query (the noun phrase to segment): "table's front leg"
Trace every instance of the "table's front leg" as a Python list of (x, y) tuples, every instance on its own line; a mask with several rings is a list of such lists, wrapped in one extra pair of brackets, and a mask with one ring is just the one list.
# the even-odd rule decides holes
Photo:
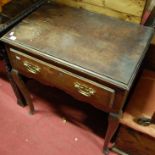
[(27, 106), (25, 99), (21, 93), (19, 89), (14, 81), (14, 79), (12, 77), (11, 72), (8, 72), (7, 74), (11, 85), (13, 89), (17, 99), (17, 104), (20, 106), (25, 107), (26, 104)]
[(16, 83), (15, 83), (13, 78), (12, 77), (11, 72), (11, 68), (12, 68), (9, 62), (8, 57), (4, 48), (0, 43), (1, 50), (2, 51), (0, 51), (2, 55), (2, 59), (5, 65), (7, 76), (13, 89), (16, 96), (18, 105), (22, 106), (23, 108), (26, 104), (26, 102), (23, 96), (17, 86)]
[(28, 90), (25, 85), (25, 84), (17, 70), (13, 69), (11, 70), (11, 74), (13, 78), (13, 79), (20, 90), (25, 99), (27, 104), (28, 104), (30, 109), (30, 113), (33, 114), (34, 112), (34, 108), (31, 98), (30, 94)]
[(118, 128), (120, 119), (122, 115), (122, 114), (121, 110), (119, 113), (111, 113), (109, 114), (108, 123), (108, 128), (106, 133), (104, 145), (103, 150), (105, 155), (107, 155), (109, 152), (109, 147), (108, 146), (111, 140), (117, 129)]

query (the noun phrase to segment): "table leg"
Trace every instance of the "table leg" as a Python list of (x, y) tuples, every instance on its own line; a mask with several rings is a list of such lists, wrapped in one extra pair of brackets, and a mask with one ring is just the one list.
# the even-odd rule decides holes
[(30, 114), (33, 114), (34, 112), (34, 108), (31, 98), (30, 94), (28, 90), (25, 85), (25, 84), (22, 79), (20, 75), (17, 70), (13, 69), (11, 70), (11, 74), (13, 78), (13, 79), (21, 92), (25, 99), (27, 104), (29, 105), (30, 110)]
[(11, 75), (11, 73), (7, 73), (8, 75), (9, 80), (12, 87), (16, 96), (17, 100), (17, 104), (23, 107), (26, 105), (27, 105), (25, 100), (20, 91), (16, 85), (16, 84), (13, 79)]
[(4, 47), (1, 47), (3, 45), (0, 45), (1, 50), (0, 52), (1, 52), (3, 62), (4, 62), (6, 70), (7, 76), (13, 89), (15, 94), (17, 98), (17, 101), (18, 105), (22, 106), (23, 108), (26, 104), (26, 102), (20, 91), (16, 85), (16, 84), (13, 79), (11, 75), (11, 68), (12, 68), (10, 64), (5, 50), (4, 51)]
[(122, 112), (118, 113), (111, 113), (109, 114), (108, 123), (108, 128), (106, 134), (104, 145), (104, 146), (103, 150), (105, 155), (108, 155), (109, 153), (109, 147), (108, 146), (111, 140), (119, 125), (119, 121), (121, 116), (122, 116)]

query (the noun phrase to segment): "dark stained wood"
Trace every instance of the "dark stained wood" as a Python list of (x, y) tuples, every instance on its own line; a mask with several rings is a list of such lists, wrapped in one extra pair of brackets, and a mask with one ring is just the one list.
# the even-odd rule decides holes
[(109, 153), (109, 149), (108, 144), (109, 146), (109, 140), (110, 142), (119, 125), (119, 121), (122, 116), (122, 111), (119, 112), (121, 113), (110, 113), (109, 116), (108, 121), (109, 123), (105, 139), (106, 139), (105, 143), (104, 144), (104, 148), (103, 149), (105, 154), (108, 154)]
[[(64, 68), (64, 66), (57, 66), (54, 64), (50, 63), (47, 59), (35, 58), (35, 56), (31, 56), (25, 53), (22, 49), (18, 49), (9, 45), (10, 46), (6, 46), (8, 51), (8, 54), (10, 58), (10, 61), (13, 67), (19, 70), (19, 72), (26, 76), (30, 78), (34, 78), (45, 84), (50, 85), (56, 85), (54, 86), (60, 88), (71, 94), (76, 98), (79, 99), (79, 94), (73, 92), (73, 87), (70, 87), (72, 85), (69, 83), (65, 83), (64, 81), (71, 81), (73, 85), (73, 81), (70, 79), (78, 79), (78, 81), (86, 81), (90, 83), (89, 86), (91, 83), (91, 87), (96, 85), (98, 87), (103, 87), (99, 89), (101, 90), (104, 89), (104, 92), (101, 91), (97, 92), (97, 101), (95, 101), (92, 97), (90, 101), (90, 99), (82, 98), (80, 97), (81, 100), (87, 102), (89, 101), (94, 106), (101, 110), (103, 109), (103, 110), (108, 112), (109, 111), (116, 113), (122, 108), (126, 98), (128, 91), (115, 86), (110, 83), (107, 83), (103, 81), (96, 81), (96, 79), (85, 76), (84, 75), (77, 72), (72, 72), (74, 71), (67, 68)], [(33, 74), (29, 71), (27, 69), (23, 64), (25, 61), (30, 63), (33, 66), (37, 66), (40, 68), (40, 72), (36, 73), (38, 74)], [(104, 95), (104, 99), (100, 100), (98, 97)], [(105, 93), (105, 89), (108, 92), (109, 93)], [(50, 79), (51, 75), (53, 80)], [(64, 79), (64, 76), (68, 78)], [(72, 89), (66, 89), (69, 88), (69, 87)]]
[[(91, 103), (91, 104), (99, 109), (103, 109), (107, 111), (108, 111), (113, 107), (113, 103), (115, 99), (115, 90), (112, 89), (103, 85), (97, 84), (97, 83), (84, 78), (80, 76), (74, 74), (70, 72), (54, 66), (34, 58), (28, 56), (23, 54), (16, 51), (12, 52), (11, 51), (8, 53), (11, 61), (12, 66), (17, 69), (20, 73), (30, 78), (33, 78), (40, 81), (41, 82), (46, 83), (61, 89), (75, 97), (77, 99), (86, 102)], [(84, 86), (94, 90), (94, 94), (89, 95), (85, 94), (81, 94), (81, 93), (85, 93), (85, 90), (81, 90), (80, 94), (80, 90), (75, 86), (77, 83)], [(25, 62), (29, 64), (32, 68), (32, 66), (39, 68), (39, 71), (33, 74), (24, 64)], [(51, 81), (51, 78), (48, 77), (53, 77)], [(68, 82), (65, 81), (70, 81)]]
[(126, 127), (122, 125), (119, 131), (118, 137), (116, 141), (116, 147), (125, 152), (131, 155), (154, 155), (155, 153), (155, 138), (154, 138), (143, 133), (137, 132), (139, 131), (134, 130), (131, 128)]
[(0, 48), (1, 48), (1, 52), (3, 56), (3, 60), (5, 65), (7, 76), (13, 89), (15, 94), (17, 98), (17, 103), (21, 106), (25, 106), (26, 104), (26, 103), (21, 93), (20, 94), (20, 90), (17, 88), (16, 84), (13, 79), (11, 73), (11, 69), (12, 67), (11, 66), (6, 52), (4, 46), (1, 45)]
[(13, 68), (13, 74), (17, 84), (26, 98), (31, 110), (33, 106), (30, 99), (23, 82), (20, 78), (19, 73), (28, 77), (34, 78), (46, 84), (57, 87), (63, 90), (78, 99), (89, 103), (103, 111), (110, 113), (109, 118), (109, 123), (105, 141), (104, 149), (105, 153), (108, 149), (108, 145), (119, 124), (119, 116), (129, 91), (144, 57), (153, 33), (153, 29), (121, 21), (108, 17), (95, 14), (79, 9), (74, 9), (69, 7), (57, 5), (53, 3), (47, 3), (12, 29), (5, 35), (1, 39), (6, 45), (10, 61)]
[[(36, 54), (40, 54), (43, 56), (47, 56), (51, 59), (70, 66), (71, 68), (75, 68), (84, 72), (86, 72), (107, 81), (113, 80), (114, 84), (120, 85), (124, 85), (124, 87), (130, 88), (133, 78), (138, 68), (139, 63), (141, 62), (145, 54), (148, 43), (148, 41), (151, 37), (152, 29), (143, 27), (138, 25), (117, 20), (104, 16), (73, 8), (51, 4), (47, 4), (42, 7), (27, 18), (23, 20), (20, 24), (13, 29), (12, 30), (16, 39), (13, 43), (22, 48), (32, 49), (28, 52), (32, 52), (33, 50), (37, 50)], [(2, 38), (3, 41), (7, 42), (11, 41), (9, 33)]]
[(30, 114), (33, 114), (34, 112), (34, 106), (33, 106), (30, 94), (24, 83), (19, 74), (17, 70), (13, 69), (11, 70), (11, 74), (13, 78), (16, 83), (22, 94), (25, 98), (26, 102), (29, 106), (30, 110)]
[(149, 49), (146, 59), (145, 67), (147, 68), (155, 71), (155, 35), (154, 38), (154, 43), (152, 39), (152, 43)]

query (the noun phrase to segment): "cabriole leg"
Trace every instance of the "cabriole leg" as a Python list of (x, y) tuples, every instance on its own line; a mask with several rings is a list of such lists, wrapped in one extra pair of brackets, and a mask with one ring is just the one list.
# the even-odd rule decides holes
[(109, 147), (108, 146), (111, 140), (117, 129), (119, 125), (119, 121), (121, 116), (122, 116), (122, 112), (118, 113), (111, 113), (109, 114), (108, 123), (108, 128), (106, 134), (104, 146), (103, 150), (105, 155), (108, 155), (109, 153)]

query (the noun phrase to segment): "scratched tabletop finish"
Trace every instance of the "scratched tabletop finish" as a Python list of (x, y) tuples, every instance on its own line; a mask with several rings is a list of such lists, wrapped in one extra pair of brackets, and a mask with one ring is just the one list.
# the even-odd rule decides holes
[(140, 62), (146, 52), (147, 47), (152, 34), (152, 29), (126, 22), (121, 21), (105, 16), (96, 14), (80, 9), (71, 8), (66, 6), (62, 6), (51, 3), (52, 4), (46, 4), (33, 13), (28, 17), (23, 20), (19, 25), (15, 26), (12, 30), (1, 39), (6, 42), (8, 39), (10, 44), (9, 33), (13, 31), (17, 39), (11, 42), (15, 45), (18, 44), (19, 47), (31, 47), (32, 49), (36, 49), (42, 53), (52, 56), (70, 63), (89, 71), (93, 72), (101, 77), (105, 77), (117, 81), (126, 85), (130, 82), (135, 71), (137, 70), (139, 62)]

